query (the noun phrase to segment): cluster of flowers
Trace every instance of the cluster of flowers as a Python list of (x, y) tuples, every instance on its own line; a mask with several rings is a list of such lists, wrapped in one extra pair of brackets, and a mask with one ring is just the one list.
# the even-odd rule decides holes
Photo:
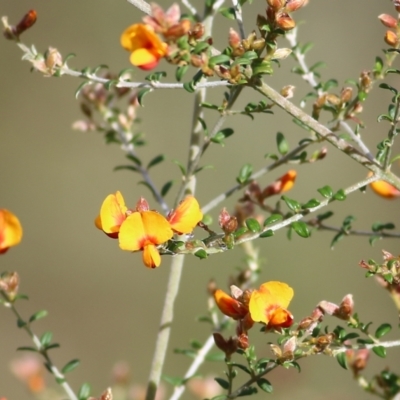
[(239, 348), (244, 349), (248, 348), (248, 330), (253, 326), (255, 322), (260, 322), (264, 324), (266, 330), (270, 330), (290, 327), (293, 322), (293, 316), (287, 309), (294, 294), (293, 289), (285, 283), (274, 281), (263, 283), (258, 290), (247, 290), (243, 291), (236, 286), (231, 285), (231, 296), (220, 289), (216, 289), (214, 293), (215, 302), (222, 313), (237, 321), (236, 331), (237, 337), (226, 340), (218, 333), (214, 333), (214, 339), (217, 346), (225, 353), (228, 359)]
[[(388, 14), (382, 14), (378, 16), (378, 18), (384, 26), (394, 30), (388, 30), (386, 31), (384, 39), (387, 44), (394, 47), (398, 47), (400, 43), (400, 38), (399, 19), (392, 16)], [(396, 12), (400, 12), (400, 5), (395, 5)]]
[(191, 232), (201, 220), (203, 216), (197, 201), (193, 196), (188, 196), (173, 210), (165, 217), (157, 212), (150, 209), (148, 202), (142, 197), (137, 203), (135, 209), (128, 209), (121, 193), (119, 191), (106, 197), (101, 207), (99, 216), (95, 220), (95, 226), (112, 238), (118, 238), (120, 248), (131, 252), (138, 251), (143, 251), (143, 261), (146, 266), (150, 268), (154, 268), (159, 266), (161, 262), (161, 258), (157, 246), (165, 244), (173, 237), (174, 233), (179, 234), (187, 234)]

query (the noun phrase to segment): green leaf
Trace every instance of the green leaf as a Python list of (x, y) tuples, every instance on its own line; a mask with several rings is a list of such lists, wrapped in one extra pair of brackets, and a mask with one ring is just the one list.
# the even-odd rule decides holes
[(194, 93), (195, 92), (195, 88), (193, 82), (191, 81), (189, 82), (187, 82), (183, 83), (183, 87), (186, 91), (190, 93)]
[(309, 42), (305, 44), (299, 49), (300, 51), (300, 53), (304, 55), (305, 54), (310, 50), (313, 48), (314, 44), (315, 43)]
[(290, 210), (294, 211), (295, 213), (299, 212), (302, 208), (300, 204), (300, 203), (293, 199), (288, 198), (288, 197), (283, 195), (281, 198), (286, 204)]
[(391, 325), (387, 323), (382, 323), (377, 329), (375, 333), (375, 337), (377, 338), (381, 338), (382, 337), (388, 333), (389, 333), (392, 328), (392, 326)]
[(22, 346), (17, 348), (17, 351), (25, 351), (38, 352), (38, 350), (36, 348), (27, 346)]
[(164, 71), (159, 71), (150, 74), (145, 77), (145, 80), (152, 82), (153, 81), (159, 82), (161, 79), (162, 78), (167, 76), (167, 73)]
[(197, 257), (201, 259), (203, 259), (207, 258), (208, 255), (206, 251), (202, 249), (199, 250), (195, 253), (193, 254)]
[(347, 197), (344, 191), (344, 190), (341, 189), (337, 191), (333, 196), (334, 199), (338, 201), (344, 201), (346, 198)]
[(270, 229), (269, 229), (265, 231), (259, 235), (260, 238), (264, 238), (273, 236), (274, 235), (274, 231), (273, 231)]
[(374, 353), (378, 356), (382, 358), (385, 358), (386, 356), (386, 348), (382, 346), (374, 346), (372, 349)]
[(341, 352), (336, 355), (336, 359), (341, 367), (347, 370), (348, 368), (346, 353), (345, 352)]
[(273, 388), (269, 381), (264, 378), (261, 378), (257, 380), (257, 385), (264, 391), (268, 393), (272, 393), (273, 389)]
[(312, 198), (314, 199), (309, 200), (307, 203), (302, 206), (304, 210), (305, 209), (308, 209), (316, 207), (320, 205), (320, 201), (317, 201), (319, 200)]
[(165, 156), (161, 154), (152, 159), (147, 166), (147, 169), (149, 169), (154, 166), (164, 161), (165, 160)]
[[(125, 74), (133, 72), (131, 73), (135, 74), (136, 73), (136, 69), (132, 68), (128, 67), (130, 68), (125, 68), (120, 71), (118, 75), (118, 78), (120, 81)], [(124, 81), (123, 79), (122, 81)]]
[(88, 383), (84, 383), (81, 387), (78, 393), (78, 396), (79, 400), (87, 400), (88, 396), (89, 397), (91, 389), (91, 387)]
[(261, 229), (261, 227), (259, 223), (256, 219), (252, 218), (250, 218), (246, 220), (245, 223), (247, 227), (251, 232), (256, 233), (254, 232), (259, 232)]
[(253, 72), (253, 76), (261, 75), (265, 75), (265, 74), (269, 75), (273, 73), (273, 70), (270, 62), (260, 59), (258, 59), (253, 61), (251, 65)]
[(47, 316), (48, 314), (49, 313), (45, 310), (40, 310), (32, 315), (29, 319), (29, 323), (33, 323), (32, 322), (43, 318)]
[(222, 387), (222, 388), (226, 390), (229, 389), (229, 382), (221, 378), (220, 378), (217, 377), (213, 379)]
[(174, 181), (172, 180), (167, 182), (162, 186), (161, 190), (161, 194), (164, 198), (165, 197), (173, 185), (174, 183)]
[(183, 176), (187, 175), (186, 174), (186, 169), (182, 163), (180, 161), (176, 160), (172, 160), (174, 164), (175, 163), (178, 166)]
[(182, 65), (184, 66), (180, 66), (176, 69), (175, 76), (177, 81), (180, 82), (188, 70), (189, 66), (187, 65)]
[(220, 8), (219, 12), (225, 17), (231, 20), (235, 20), (236, 18), (235, 9), (232, 7), (222, 7), (224, 8)]
[(211, 69), (213, 66), (222, 64), (227, 63), (230, 61), (230, 57), (224, 54), (219, 54), (221, 55), (214, 56), (209, 59), (209, 65)]
[(318, 221), (322, 221), (327, 219), (334, 215), (335, 214), (331, 211), (328, 211), (322, 214), (317, 215), (317, 217)]
[(114, 167), (113, 171), (128, 170), (136, 172), (140, 171), (139, 170), (137, 167), (130, 165), (122, 165)]
[(280, 214), (272, 214), (271, 216), (266, 219), (265, 220), (263, 225), (264, 227), (268, 225), (270, 225), (282, 220), (283, 218), (284, 217)]
[(291, 224), (291, 226), (293, 229), (299, 236), (304, 238), (308, 238), (311, 234), (307, 225), (307, 224), (302, 221), (296, 221)]
[(139, 91), (137, 95), (137, 99), (140, 106), (144, 107), (143, 102), (143, 100), (144, 96), (151, 92), (154, 89), (150, 88), (144, 88), (140, 90)]
[(217, 353), (212, 353), (208, 354), (205, 358), (205, 360), (214, 362), (215, 361), (220, 362), (225, 360), (225, 354), (223, 352), (219, 352)]
[(241, 169), (239, 172), (239, 175), (236, 179), (238, 183), (243, 184), (247, 182), (251, 176), (253, 171), (253, 168), (251, 164), (245, 164)]
[(77, 359), (74, 359), (70, 361), (62, 368), (61, 372), (64, 374), (65, 374), (74, 370), (80, 363), (81, 362)]
[(85, 81), (81, 83), (78, 87), (75, 92), (75, 97), (76, 99), (80, 96), (79, 95), (83, 88), (91, 83), (90, 81)]
[(204, 103), (201, 103), (201, 107), (209, 109), (218, 110), (219, 108), (220, 107), (216, 105), (211, 103), (206, 102), (202, 102)]
[(50, 344), (53, 336), (53, 333), (49, 331), (48, 331), (44, 333), (43, 334), (40, 338), (40, 342), (42, 347), (45, 348)]
[(278, 132), (276, 136), (276, 140), (279, 153), (282, 155), (283, 155), (287, 154), (289, 150), (289, 146), (287, 141), (286, 140), (284, 135), (280, 132)]
[(26, 326), (27, 324), (26, 322), (19, 318), (17, 320), (17, 326), (18, 328), (22, 328)]
[(389, 90), (394, 94), (397, 95), (398, 91), (393, 87), (385, 83), (382, 83), (378, 86), (381, 88)]
[(49, 350), (55, 348), (59, 348), (60, 346), (61, 345), (57, 343), (53, 343), (51, 344), (47, 346), (46, 345), (46, 350)]
[(181, 378), (177, 377), (173, 377), (165, 375), (162, 376), (162, 377), (165, 381), (173, 386), (181, 386), (184, 382), (185, 381)]
[(230, 364), (234, 367), (238, 368), (250, 375), (252, 374), (251, 370), (246, 366), (242, 364), (236, 363), (235, 363)]
[(325, 186), (316, 190), (324, 197), (330, 199), (328, 198), (332, 198), (333, 194), (333, 191), (331, 187), (329, 186)]

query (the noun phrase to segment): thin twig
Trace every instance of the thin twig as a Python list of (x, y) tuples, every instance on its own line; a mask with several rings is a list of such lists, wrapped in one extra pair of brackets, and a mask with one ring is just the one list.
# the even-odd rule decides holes
[(64, 375), (60, 372), (53, 362), (48, 354), (47, 350), (43, 348), (39, 338), (35, 335), (31, 329), (29, 323), (25, 322), (19, 313), (14, 304), (15, 303), (10, 302), (7, 295), (4, 291), (0, 291), (3, 298), (8, 302), (4, 305), (11, 310), (17, 318), (17, 320), (23, 323), (22, 327), (28, 334), (32, 340), (37, 350), (37, 352), (43, 356), (51, 372), (56, 379), (57, 383), (63, 388), (66, 394), (70, 400), (78, 400), (78, 398), (69, 384), (66, 380)]
[(233, 7), (235, 11), (235, 15), (238, 26), (241, 39), (245, 39), (246, 36), (245, 35), (243, 19), (242, 10), (240, 3), (239, 4), (238, 0), (232, 0)]
[(191, 4), (189, 0), (181, 0), (182, 4), (188, 9), (196, 20), (199, 19), (199, 14), (196, 8)]
[(129, 3), (133, 5), (141, 11), (146, 14), (150, 15), (151, 13), (151, 8), (150, 4), (143, 0), (127, 0)]
[(373, 155), (370, 151), (369, 149), (362, 140), (360, 136), (356, 134), (352, 128), (351, 128), (347, 122), (341, 120), (340, 122), (339, 120), (339, 126), (343, 128), (350, 136), (353, 141), (357, 144), (365, 156), (369, 158), (371, 161), (375, 159)]

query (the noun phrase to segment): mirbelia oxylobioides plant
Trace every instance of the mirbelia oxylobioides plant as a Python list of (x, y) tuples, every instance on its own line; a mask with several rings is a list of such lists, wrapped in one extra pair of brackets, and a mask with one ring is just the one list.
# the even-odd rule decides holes
[[(299, 369), (302, 358), (322, 354), (336, 358), (342, 367), (351, 369), (357, 382), (365, 391), (384, 399), (398, 399), (400, 395), (400, 379), (396, 372), (385, 369), (368, 380), (362, 374), (371, 351), (384, 358), (388, 347), (400, 346), (400, 340), (382, 341), (382, 337), (392, 329), (387, 322), (373, 330), (354, 310), (353, 296), (348, 293), (338, 305), (322, 299), (307, 316), (296, 317), (288, 310), (295, 290), (280, 280), (257, 283), (261, 267), (255, 240), (272, 237), (277, 230), (287, 228), (288, 235), (296, 234), (305, 239), (320, 231), (333, 231), (332, 246), (347, 235), (367, 236), (372, 243), (381, 238), (400, 238), (393, 223), (375, 223), (370, 231), (352, 229), (353, 216), (345, 218), (341, 226), (329, 225), (330, 203), (345, 201), (347, 196), (369, 187), (384, 200), (400, 198), (400, 179), (390, 168), (400, 157), (392, 152), (399, 129), (400, 99), (398, 90), (385, 82), (388, 74), (400, 74), (393, 64), (400, 50), (400, 18), (383, 13), (378, 18), (387, 29), (385, 41), (389, 47), (370, 69), (361, 72), (358, 80), (350, 81), (338, 92), (336, 80), (322, 81), (318, 70), (320, 63), (309, 67), (306, 62), (307, 46), (297, 42), (296, 11), (306, 6), (309, 0), (267, 0), (266, 13), (258, 16), (249, 34), (245, 30), (242, 13), (252, 2), (234, 0), (227, 7), (224, 0), (206, 0), (203, 13), (199, 11), (187, 0), (181, 0), (188, 13), (182, 14), (176, 3), (165, 11), (158, 5), (140, 0), (128, 0), (145, 14), (142, 21), (127, 28), (121, 35), (121, 46), (130, 53), (129, 60), (133, 67), (151, 71), (144, 82), (133, 82), (131, 67), (118, 73), (104, 72), (106, 65), (78, 70), (69, 66), (71, 56), (64, 57), (53, 47), (42, 53), (22, 42), (21, 35), (35, 23), (37, 16), (34, 10), (29, 11), (17, 25), (11, 25), (6, 17), (2, 18), (5, 38), (16, 43), (33, 69), (46, 76), (70, 76), (83, 80), (76, 92), (84, 118), (74, 123), (75, 130), (102, 132), (106, 143), (118, 143), (130, 163), (116, 168), (129, 170), (139, 175), (153, 198), (151, 204), (139, 193), (136, 205), (130, 209), (119, 191), (106, 196), (94, 224), (110, 238), (117, 239), (121, 250), (142, 253), (144, 266), (153, 269), (168, 261), (172, 264), (145, 399), (154, 400), (159, 391), (170, 331), (174, 327), (173, 310), (185, 259), (192, 257), (206, 259), (218, 253), (241, 249), (247, 257), (242, 268), (230, 281), (230, 293), (225, 292), (210, 281), (206, 322), (210, 322), (210, 337), (181, 352), (194, 358), (183, 378), (168, 381), (173, 385), (170, 400), (180, 399), (214, 344), (220, 350), (225, 367), (225, 377), (214, 377), (220, 388), (214, 395), (206, 394), (206, 380), (202, 396), (217, 399), (233, 399), (262, 391), (270, 393), (273, 388), (266, 375), (278, 367)], [(236, 183), (200, 206), (195, 196), (197, 184), (201, 185), (202, 157), (211, 146), (224, 146), (235, 129), (223, 126), (231, 115), (241, 114), (254, 119), (259, 114), (271, 114), (279, 106), (305, 133), (297, 146), (291, 149), (284, 135), (276, 133), (277, 152), (268, 156), (266, 165), (256, 172), (246, 159), (237, 168)], [(144, 96), (162, 89), (181, 89), (193, 94), (194, 106), (186, 166), (179, 163), (180, 185), (176, 187), (174, 207), (167, 205), (166, 196), (178, 180), (170, 179), (160, 188), (152, 180), (153, 168), (165, 160), (165, 155), (157, 155), (145, 166), (140, 150), (145, 143), (142, 135), (135, 133)], [(302, 203), (286, 195), (295, 184), (298, 165), (326, 162), (327, 143), (366, 169), (365, 177), (344, 189), (335, 190), (327, 185), (318, 189), (319, 195)], [(33, 347), (21, 347), (42, 355), (47, 368), (70, 400), (92, 399), (89, 385), (84, 383), (77, 393), (68, 382), (66, 374), (80, 363), (74, 359), (60, 369), (55, 366), (49, 352), (56, 346), (49, 331), (38, 337), (33, 330), (33, 323), (47, 314), (40, 310), (25, 321), (15, 305), (24, 296), (18, 293), (19, 279), (17, 272), (1, 274), (0, 289), (3, 304), (15, 314), (19, 327), (25, 330), (33, 341)], [(375, 85), (392, 94), (387, 113), (377, 117), (382, 124), (389, 122), (387, 137), (377, 145), (378, 150), (375, 156), (363, 140), (362, 107)], [(392, 297), (396, 310), (400, 313), (400, 258), (384, 251), (382, 265), (372, 260), (359, 263)], [(291, 101), (295, 87), (288, 85), (278, 90), (272, 88), (274, 68), (291, 55), (298, 64), (294, 71), (308, 83), (311, 90), (299, 106)], [(22, 229), (18, 219), (11, 211), (0, 209), (0, 254), (21, 241)], [(223, 16), (238, 24), (229, 30), (224, 48), (215, 48), (213, 40), (215, 21)], [(269, 358), (261, 357), (252, 342), (257, 326), (267, 333), (272, 352)], [(38, 399), (46, 389), (42, 384), (40, 371), (34, 368), (30, 374), (21, 376)], [(233, 108), (245, 89), (263, 95), (264, 100), (248, 103), (242, 110)], [(263, 188), (258, 182), (259, 178), (282, 166), (288, 168), (281, 177)], [(152, 72), (166, 62), (176, 67), (175, 81), (166, 82), (166, 72)], [(115, 394), (108, 387), (97, 400), (129, 399), (127, 392)], [(207, 90), (225, 90), (218, 105), (207, 101)], [(224, 207), (224, 200), (238, 194), (236, 209), (230, 212)], [(341, 324), (332, 329), (325, 325), (325, 317), (339, 318)], [(216, 208), (219, 213), (218, 226), (211, 225), (208, 213)], [(217, 120), (210, 129), (204, 109), (213, 111)], [(312, 100), (312, 116), (302, 110), (303, 105)], [(329, 123), (319, 123), (320, 115), (329, 116)], [(400, 2), (392, 1), (395, 11), (400, 13)], [(59, 393), (47, 392), (48, 398), (59, 398)], [(316, 145), (320, 147), (310, 155), (307, 151)], [(286, 40), (290, 47), (282, 47)]]

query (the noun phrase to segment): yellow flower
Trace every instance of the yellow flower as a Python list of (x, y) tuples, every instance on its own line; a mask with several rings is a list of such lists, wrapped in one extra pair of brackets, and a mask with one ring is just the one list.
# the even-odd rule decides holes
[(0, 254), (4, 253), (11, 247), (17, 245), (21, 241), (22, 235), (22, 228), (20, 223), (18, 219), (14, 214), (9, 211), (5, 209), (0, 209)]
[(155, 68), (160, 60), (162, 58), (166, 56), (168, 52), (168, 47), (166, 43), (162, 42), (149, 25), (141, 24), (133, 24), (122, 33), (120, 40), (122, 47), (131, 52), (130, 61), (133, 65), (145, 70), (149, 70)]
[(271, 281), (261, 285), (259, 290), (256, 290), (251, 293), (249, 304), (249, 310), (252, 321), (261, 322), (266, 324), (268, 328), (273, 328), (288, 327), (292, 325), (293, 321), (293, 316), (287, 309), (288, 306), (294, 294), (293, 289), (285, 283), (275, 281)]
[(177, 209), (170, 212), (167, 218), (169, 222), (172, 229), (178, 234), (189, 233), (193, 230), (198, 223), (202, 220), (203, 216), (198, 203), (196, 199), (192, 196), (188, 196), (178, 205)]

